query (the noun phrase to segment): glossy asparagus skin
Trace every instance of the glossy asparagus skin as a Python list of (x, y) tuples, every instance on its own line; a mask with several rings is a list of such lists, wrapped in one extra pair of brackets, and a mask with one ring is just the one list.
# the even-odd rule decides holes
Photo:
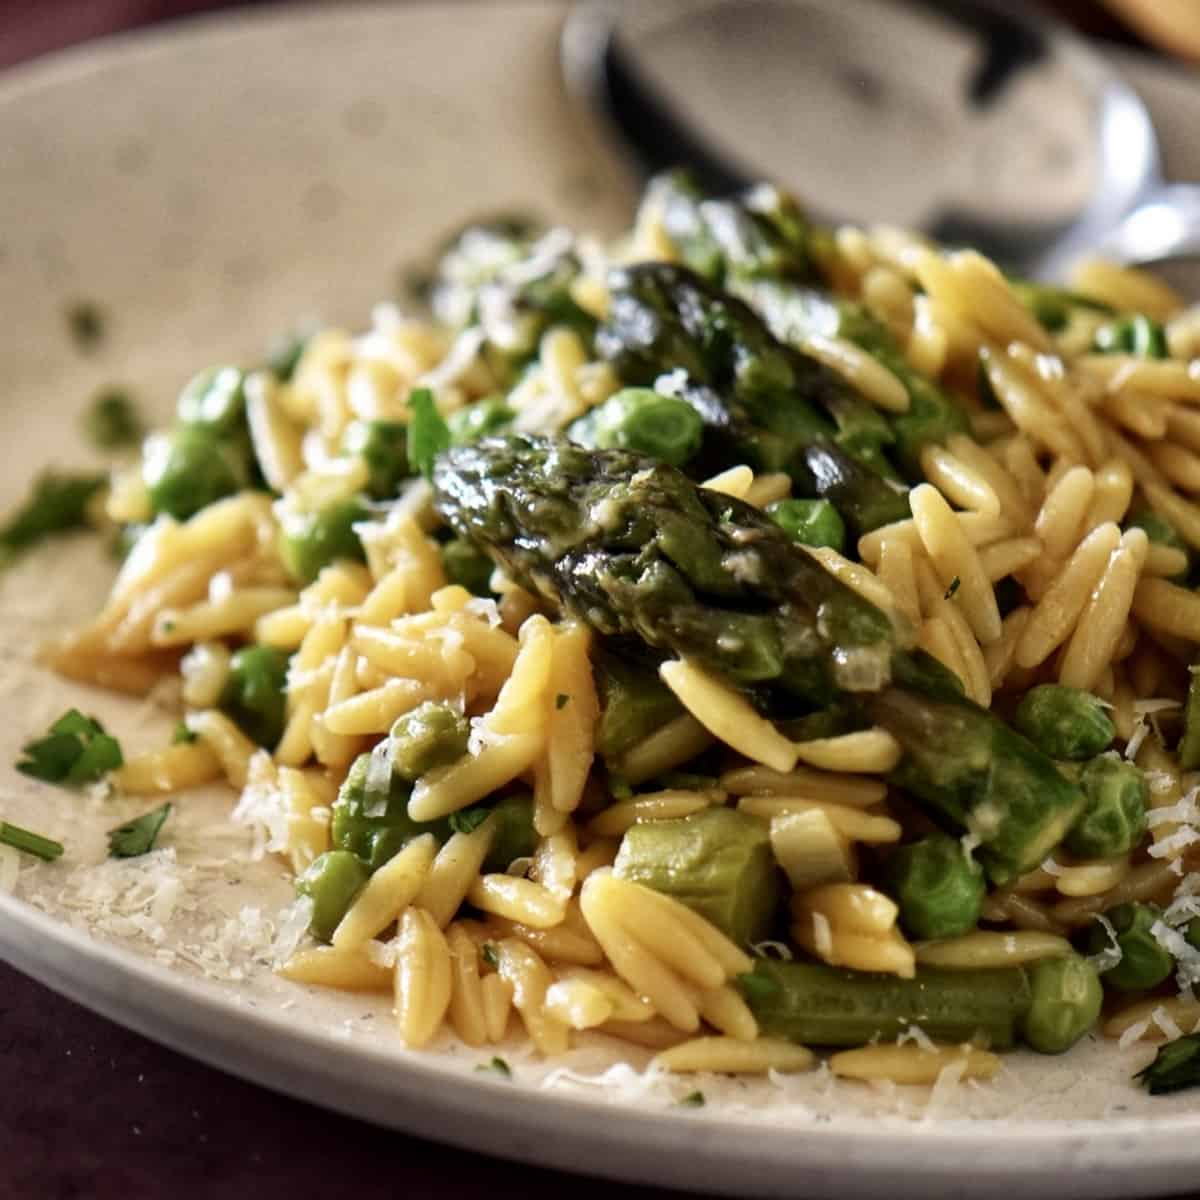
[(772, 854), (766, 821), (728, 808), (711, 808), (681, 819), (649, 822), (633, 826), (624, 836), (613, 868), (616, 875), (667, 894), (699, 913), (738, 944), (749, 945), (766, 937), (781, 897), (778, 874)]
[(627, 383), (648, 386), (670, 372), (684, 372), (672, 389), (698, 412), (706, 428), (699, 464), (714, 469), (734, 461), (746, 462), (758, 471), (787, 471), (799, 493), (831, 500), (857, 534), (908, 516), (907, 494), (892, 483), (896, 475), (884, 451), (894, 437), (882, 415), (824, 365), (779, 343), (749, 306), (718, 289), (687, 268), (653, 261), (610, 272), (610, 316), (596, 334), (596, 349)]
[(671, 172), (654, 181), (651, 189), (661, 207), (666, 231), (687, 264), (750, 305), (778, 340), (794, 347), (813, 334), (845, 338), (868, 352), (899, 379), (909, 394), (910, 408), (905, 414), (874, 417), (887, 432), (883, 445), (911, 480), (921, 479), (920, 452), (926, 444), (944, 441), (951, 434), (968, 430), (965, 414), (941, 389), (910, 366), (887, 327), (860, 304), (823, 291), (813, 261), (812, 246), (823, 234), (808, 224), (792, 199), (772, 187), (757, 187), (738, 197), (716, 200), (704, 198), (683, 172)]
[(607, 763), (614, 764), (633, 746), (685, 712), (675, 695), (662, 683), (652, 665), (607, 652), (594, 655), (594, 672), (601, 703), (601, 714), (596, 733), (597, 748)]
[(978, 857), (994, 884), (1004, 884), (1038, 865), (1062, 839), (1085, 807), (1084, 791), (1060, 772), (1055, 763), (995, 716), (962, 697), (932, 695), (926, 689), (891, 687), (866, 700), (869, 715), (899, 741), (905, 754), (891, 777), (894, 783), (910, 792), (938, 822), (959, 833), (970, 833), (979, 839)]
[(688, 657), (739, 684), (774, 684), (822, 705), (839, 690), (870, 690), (886, 683), (893, 650), (908, 643), (888, 617), (836, 580), (767, 516), (745, 503), (695, 485), (678, 470), (625, 451), (590, 451), (561, 440), (516, 436), (450, 448), (436, 460), (433, 475), (435, 505), (459, 535), (471, 539), (523, 585), (575, 613), (603, 636), (637, 638), (658, 650)]
[(764, 1034), (814, 1046), (859, 1046), (877, 1037), (887, 1042), (916, 1024), (932, 1039), (959, 1044), (982, 1034), (992, 1050), (1013, 1047), (1031, 1005), (1031, 992), (1026, 973), (1020, 968), (973, 970), (920, 969), (910, 981), (893, 975), (856, 972), (814, 963), (764, 960), (757, 961), (753, 973), (739, 977), (739, 985)]

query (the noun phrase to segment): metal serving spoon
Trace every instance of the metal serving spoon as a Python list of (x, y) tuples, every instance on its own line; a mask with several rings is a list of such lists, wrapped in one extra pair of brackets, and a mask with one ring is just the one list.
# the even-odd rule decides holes
[(1130, 264), (1200, 256), (1200, 185), (1164, 182), (1154, 128), (1143, 102), (1104, 59), (1072, 34), (1013, 5), (971, 0), (643, 0), (631, 3), (583, 3), (574, 8), (563, 31), (563, 63), (570, 89), (603, 114), (622, 145), (646, 173), (685, 162), (713, 189), (726, 192), (757, 178), (769, 177), (795, 190), (819, 216), (854, 221), (885, 221), (923, 229), (941, 240), (976, 245), (1012, 269), (1053, 280), (1084, 249)]

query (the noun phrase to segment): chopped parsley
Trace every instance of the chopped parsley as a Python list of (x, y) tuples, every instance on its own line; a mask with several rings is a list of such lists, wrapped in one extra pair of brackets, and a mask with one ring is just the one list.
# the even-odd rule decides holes
[(762, 1002), (771, 1000), (778, 992), (779, 986), (773, 978), (754, 972), (747, 972), (736, 976), (736, 982), (746, 999), (752, 1002)]
[(85, 434), (93, 445), (104, 450), (118, 449), (138, 443), (144, 432), (144, 424), (129, 393), (119, 388), (107, 388), (98, 393), (83, 414), (82, 423)]
[(36, 479), (25, 501), (0, 527), (0, 563), (53, 534), (88, 526), (88, 506), (108, 481), (105, 474), (62, 474), (49, 470)]
[(194, 743), (197, 739), (198, 735), (188, 727), (184, 720), (181, 720), (176, 723), (172, 733), (171, 744), (173, 745)]
[(16, 764), (17, 769), (28, 776), (47, 782), (73, 786), (94, 782), (123, 764), (123, 756), (117, 739), (108, 734), (100, 723), (72, 708), (52, 724), (46, 736), (28, 743), (22, 749), (22, 757)]
[(511, 1069), (506, 1061), (502, 1058), (498, 1056), (494, 1056), (489, 1062), (479, 1064), (475, 1069), (480, 1072), (492, 1072), (506, 1079), (510, 1079), (512, 1075)]
[(481, 957), (486, 964), (494, 969), (499, 967), (499, 957), (495, 945), (491, 942), (485, 942), (481, 948)]
[(1200, 1034), (1193, 1033), (1178, 1038), (1161, 1046), (1153, 1062), (1135, 1076), (1152, 1095), (1165, 1094), (1200, 1085)]
[(168, 801), (161, 806), (108, 831), (109, 857), (120, 858), (138, 857), (153, 849), (157, 837), (172, 808)]
[(68, 331), (75, 346), (82, 353), (88, 353), (97, 348), (104, 339), (106, 331), (106, 319), (103, 309), (93, 301), (79, 300), (69, 305), (65, 312)]
[(64, 848), (62, 844), (23, 828), (0, 820), (0, 843), (34, 855), (46, 861), (54, 861), (62, 855)]
[(570, 697), (568, 694), (562, 693), (556, 694), (555, 703), (556, 710), (561, 710), (569, 703)]
[(469, 834), (479, 827), (487, 818), (490, 814), (490, 809), (483, 806), (474, 806), (456, 812), (450, 815), (449, 820), (450, 827), (454, 832), (462, 834)]
[(439, 454), (449, 447), (452, 439), (449, 427), (437, 409), (432, 392), (427, 388), (414, 389), (409, 398), (410, 418), (408, 425), (407, 452), (410, 469), (430, 479), (435, 459)]
[(705, 1106), (705, 1097), (703, 1091), (695, 1090), (682, 1098), (677, 1102), (677, 1106), (682, 1107), (687, 1107), (697, 1108)]
[(944, 599), (949, 600), (953, 598), (961, 586), (961, 577), (955, 576), (952, 580), (944, 595)]

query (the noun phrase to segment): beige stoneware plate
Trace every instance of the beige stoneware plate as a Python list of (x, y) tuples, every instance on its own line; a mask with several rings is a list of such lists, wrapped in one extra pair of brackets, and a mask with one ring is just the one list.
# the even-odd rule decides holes
[[(611, 233), (629, 218), (632, 189), (561, 93), (555, 62), (561, 7), (529, 4), (303, 8), (194, 23), (73, 53), (10, 73), (0, 86), (0, 499), (14, 502), (39, 464), (87, 462), (76, 415), (97, 386), (124, 382), (162, 416), (182, 382), (199, 365), (254, 357), (274, 334), (306, 318), (361, 326), (373, 302), (395, 292), (399, 270), (455, 222), (484, 210), (532, 208), (550, 218)], [(101, 794), (58, 793), (10, 769), (21, 744), (71, 703), (103, 717), (131, 750), (162, 743), (173, 719), (161, 702), (127, 702), (51, 679), (31, 661), (37, 639), (95, 610), (113, 573), (102, 549), (84, 539), (43, 549), (0, 578), (0, 815), (64, 840), (62, 862), (24, 867), (13, 898), (0, 893), (0, 956), (82, 1003), (172, 1046), (278, 1090), (407, 1131), (538, 1164), (732, 1194), (1001, 1197), (1020, 1187), (1035, 1195), (1125, 1197), (1187, 1191), (1200, 1174), (1200, 1101), (1193, 1095), (1151, 1100), (1128, 1082), (1150, 1052), (1090, 1042), (1063, 1060), (1016, 1055), (997, 1082), (940, 1092), (837, 1083), (821, 1072), (774, 1081), (703, 1081), (704, 1109), (676, 1107), (695, 1082), (645, 1076), (599, 1037), (559, 1063), (541, 1064), (508, 1046), (513, 1082), (475, 1071), (483, 1054), (447, 1042), (424, 1054), (405, 1053), (392, 1037), (386, 1001), (302, 989), (273, 976), (277, 915), (291, 892), (278, 863), (254, 857), (250, 833), (228, 822), (232, 797), (216, 788), (180, 801), (161, 850), (139, 860), (105, 861), (103, 831), (145, 806)], [(1192, 138), (1200, 92), (1182, 77), (1139, 66), (1134, 76), (1158, 114), (1174, 174), (1200, 174)], [(82, 356), (66, 337), (65, 308), (78, 299), (97, 300), (111, 316), (109, 335), (96, 353)]]

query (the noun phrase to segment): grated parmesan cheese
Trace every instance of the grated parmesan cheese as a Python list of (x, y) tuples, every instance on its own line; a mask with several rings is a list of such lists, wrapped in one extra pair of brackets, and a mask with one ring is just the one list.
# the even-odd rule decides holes
[(921, 1051), (928, 1053), (935, 1053), (937, 1048), (932, 1040), (917, 1023), (909, 1023), (896, 1039), (896, 1045), (901, 1046), (911, 1042), (917, 1045)]
[(833, 948), (832, 930), (828, 918), (822, 913), (813, 911), (812, 916), (815, 947), (819, 956), (827, 958), (832, 954)]

